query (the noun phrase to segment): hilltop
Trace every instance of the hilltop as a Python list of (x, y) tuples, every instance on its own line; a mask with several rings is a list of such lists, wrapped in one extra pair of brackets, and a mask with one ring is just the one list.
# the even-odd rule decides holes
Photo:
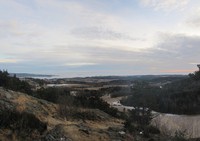
[(94, 118), (89, 120), (80, 118), (74, 119), (65, 119), (60, 117), (58, 110), (58, 105), (47, 101), (35, 98), (24, 93), (8, 90), (1, 87), (0, 90), (0, 109), (1, 119), (0, 139), (6, 141), (13, 140), (17, 141), (24, 140), (36, 140), (47, 141), (60, 140), (62, 139), (66, 141), (78, 141), (80, 140), (84, 141), (112, 140), (116, 139), (121, 140), (123, 136), (118, 132), (123, 131), (123, 121), (112, 117), (109, 115), (99, 110), (95, 109), (81, 109), (82, 111), (87, 112), (92, 114)]

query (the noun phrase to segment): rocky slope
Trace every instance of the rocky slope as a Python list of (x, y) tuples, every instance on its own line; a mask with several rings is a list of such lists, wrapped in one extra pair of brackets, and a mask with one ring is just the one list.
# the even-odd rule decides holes
[(107, 140), (111, 141), (114, 140), (123, 140), (125, 139), (123, 131), (123, 121), (114, 118), (103, 112), (99, 110), (91, 109), (81, 109), (85, 112), (89, 112), (93, 114), (96, 118), (88, 120), (79, 118), (75, 119), (74, 118), (64, 119), (59, 116), (58, 109), (58, 105), (42, 100), (35, 98), (23, 93), (13, 91), (0, 88), (0, 141), (17, 141), (26, 140), (49, 141), (94, 141)]

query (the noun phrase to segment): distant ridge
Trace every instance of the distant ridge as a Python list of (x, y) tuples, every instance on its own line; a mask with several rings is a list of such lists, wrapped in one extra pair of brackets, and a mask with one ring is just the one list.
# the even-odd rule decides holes
[(10, 76), (12, 76), (16, 75), (16, 77), (23, 78), (27, 78), (30, 77), (28, 78), (42, 77), (53, 77), (57, 75), (51, 75), (41, 74), (37, 74), (23, 73), (10, 73)]
[(121, 75), (117, 76), (118, 75), (114, 76), (116, 75), (106, 76), (97, 76), (85, 77), (85, 78), (100, 79), (123, 79), (125, 80), (129, 79), (127, 80), (132, 79), (139, 79), (137, 78), (144, 79), (153, 79), (162, 77), (166, 78), (164, 77), (175, 77), (179, 78), (188, 77), (188, 75), (173, 74), (168, 74), (164, 75), (134, 75), (120, 76)]

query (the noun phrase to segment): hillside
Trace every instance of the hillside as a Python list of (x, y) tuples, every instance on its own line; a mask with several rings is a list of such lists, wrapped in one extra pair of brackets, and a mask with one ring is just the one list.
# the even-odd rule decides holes
[(147, 83), (141, 82), (133, 86), (131, 90), (131, 95), (127, 98), (125, 98), (120, 102), (124, 105), (137, 107), (139, 106), (140, 107), (144, 106), (150, 108), (155, 111), (163, 113), (167, 113), (183, 115), (196, 115), (200, 114), (200, 79), (195, 80), (191, 77), (188, 77), (188, 78), (168, 83), (164, 85), (160, 85), (156, 86), (151, 84), (152, 83)]
[[(153, 116), (151, 113), (151, 109), (132, 108), (132, 110), (126, 110), (122, 108), (118, 111), (115, 106), (112, 106), (113, 101), (106, 100), (106, 99), (102, 97), (108, 96), (118, 101), (122, 98), (121, 102), (123, 102), (124, 98), (130, 98), (124, 100), (132, 100), (131, 97), (135, 98), (134, 104), (140, 104), (143, 102), (153, 105), (152, 101), (156, 93), (169, 88), (172, 90), (181, 92), (193, 88), (198, 88), (199, 82), (194, 80), (186, 81), (186, 79), (178, 79), (167, 78), (166, 80), (162, 78), (157, 78), (150, 81), (134, 81), (131, 85), (125, 86), (111, 86), (112, 83), (121, 84), (121, 80), (106, 82), (108, 87), (102, 87), (101, 89), (95, 90), (78, 89), (78, 87), (42, 87), (38, 89), (34, 89), (34, 85), (47, 83), (42, 80), (36, 79), (21, 80), (14, 76), (10, 76), (6, 71), (2, 71), (0, 77), (0, 141), (29, 141), (33, 140), (38, 141), (97, 141), (126, 141), (130, 140), (147, 141), (151, 140), (176, 141), (183, 139), (182, 141), (186, 141), (185, 137), (194, 138), (199, 137), (197, 125), (195, 120), (190, 121), (187, 117), (180, 120), (167, 114), (163, 117), (161, 114), (152, 120)], [(183, 135), (181, 130), (189, 125), (194, 125), (195, 129), (189, 129), (186, 135), (183, 129)], [(162, 94), (163, 100), (168, 100), (166, 95)], [(181, 133), (177, 135), (173, 133), (177, 131)], [(94, 85), (87, 85), (93, 89)], [(178, 97), (179, 98), (185, 99), (184, 96)], [(188, 132), (192, 136), (187, 136)], [(177, 82), (177, 86), (173, 84)], [(186, 122), (189, 124), (187, 124), (182, 124)], [(160, 87), (162, 84), (162, 90)], [(148, 94), (147, 96), (142, 94)], [(191, 98), (192, 94), (188, 99)], [(198, 94), (198, 92), (193, 94)]]
[(0, 116), (1, 114), (0, 122), (1, 126), (0, 131), (0, 140), (7, 141), (11, 141), (29, 140), (52, 141), (56, 140), (75, 141), (81, 141), (116, 140), (121, 140), (123, 136), (118, 133), (123, 130), (123, 121), (114, 118), (103, 112), (99, 110), (93, 109), (81, 109), (78, 111), (83, 111), (86, 113), (91, 113), (94, 118), (89, 120), (85, 119), (78, 118), (64, 119), (59, 116), (58, 105), (42, 100), (32, 97), (26, 94), (5, 89), (0, 86)]

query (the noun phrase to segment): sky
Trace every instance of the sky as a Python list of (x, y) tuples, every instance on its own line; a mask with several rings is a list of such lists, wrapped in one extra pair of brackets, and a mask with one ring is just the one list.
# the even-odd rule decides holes
[(0, 70), (6, 69), (10, 72), (22, 73), (56, 74), (68, 77), (83, 76), (121, 75), (169, 74), (187, 74), (197, 70), (196, 64), (200, 63), (200, 0), (0, 0)]

